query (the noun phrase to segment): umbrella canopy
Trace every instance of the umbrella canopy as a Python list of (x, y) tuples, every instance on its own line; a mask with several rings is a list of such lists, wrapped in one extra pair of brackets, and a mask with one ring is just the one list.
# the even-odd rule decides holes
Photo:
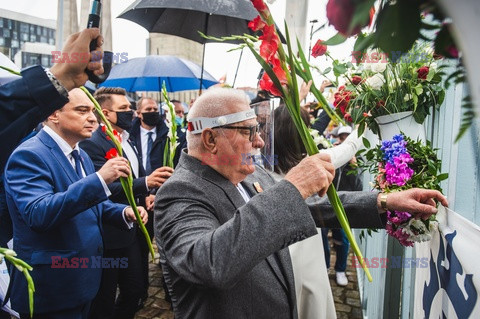
[(174, 35), (202, 43), (210, 41), (198, 35), (198, 30), (210, 36), (219, 37), (232, 35), (253, 34), (252, 30), (248, 29), (248, 22), (257, 16), (258, 13), (249, 0), (187, 0), (137, 0), (124, 11), (119, 17), (132, 21), (142, 26), (148, 31)]
[[(200, 86), (200, 80), (202, 69), (200, 66), (188, 60), (176, 57), (176, 56), (163, 55), (161, 56), (150, 56), (139, 58), (134, 58), (113, 67), (108, 78), (100, 87), (121, 87), (129, 92), (142, 91), (161, 91), (163, 82), (165, 82), (167, 91), (172, 92), (198, 89)], [(209, 74), (204, 71), (202, 85), (202, 89), (205, 89), (217, 83), (219, 83)]]
[[(9, 82), (20, 78), (20, 76), (15, 75), (5, 70), (0, 68), (0, 85), (2, 85)], [(0, 65), (6, 67), (15, 71), (20, 71), (20, 70), (8, 57), (1, 53), (0, 54)]]

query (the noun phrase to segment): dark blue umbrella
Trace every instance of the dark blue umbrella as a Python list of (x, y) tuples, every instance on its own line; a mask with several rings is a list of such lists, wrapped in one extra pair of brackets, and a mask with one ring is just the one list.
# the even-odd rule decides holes
[[(172, 92), (188, 90), (195, 90), (200, 88), (200, 80), (202, 69), (200, 66), (188, 60), (168, 55), (162, 55), (158, 56), (150, 56), (139, 58), (134, 58), (113, 67), (108, 78), (100, 87), (121, 87), (129, 92), (142, 91), (161, 91), (164, 81), (168, 92)], [(206, 89), (214, 84), (218, 83), (210, 74), (204, 72), (202, 85), (202, 89)]]

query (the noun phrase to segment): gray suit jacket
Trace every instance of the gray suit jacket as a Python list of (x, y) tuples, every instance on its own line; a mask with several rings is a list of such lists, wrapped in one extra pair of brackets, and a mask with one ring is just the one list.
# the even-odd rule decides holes
[[(327, 199), (316, 199), (316, 209), (312, 213), (296, 188), (286, 180), (276, 183), (270, 174), (259, 167), (241, 183), (251, 196), (250, 202), (246, 203), (234, 185), (207, 165), (202, 165), (200, 161), (182, 152), (181, 158), (173, 176), (160, 188), (155, 200), (155, 228), (165, 279), (171, 292), (175, 318), (229, 319), (250, 318), (297, 318), (295, 292), (291, 262), (287, 246), (316, 234), (315, 221), (335, 227), (335, 217)], [(383, 223), (378, 216), (375, 193), (361, 193), (354, 196), (340, 193), (347, 212), (351, 214), (350, 225), (357, 226), (363, 223), (364, 227), (382, 227)], [(257, 182), (262, 187), (253, 187)], [(367, 225), (366, 220), (372, 220)]]

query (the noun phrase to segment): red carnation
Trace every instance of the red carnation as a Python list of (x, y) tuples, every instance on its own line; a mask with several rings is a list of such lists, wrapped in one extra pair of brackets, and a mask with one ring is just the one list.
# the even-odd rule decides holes
[(248, 26), (251, 30), (256, 31), (260, 30), (264, 28), (266, 24), (265, 23), (261, 18), (262, 17), (258, 16), (248, 23)]
[(362, 82), (362, 78), (359, 76), (355, 75), (354, 77), (353, 75), (351, 82), (355, 85), (357, 85), (361, 83)]
[(329, 0), (327, 4), (326, 11), (329, 22), (338, 31), (346, 37), (358, 34), (361, 30), (364, 27), (371, 24), (375, 10), (373, 6), (370, 10), (370, 16), (369, 21), (365, 21), (363, 24), (359, 24), (353, 27), (353, 29), (349, 32), (351, 22), (355, 11), (357, 6), (354, 0)]
[(108, 161), (109, 160), (118, 156), (118, 153), (116, 148), (112, 148), (106, 153), (105, 157)]
[(418, 75), (418, 79), (425, 80), (426, 80), (429, 72), (429, 67), (427, 66), (423, 66), (417, 70)]
[(311, 55), (315, 58), (319, 56), (321, 56), (325, 54), (327, 50), (327, 46), (322, 44), (323, 42), (323, 41), (319, 39), (316, 43), (312, 49)]

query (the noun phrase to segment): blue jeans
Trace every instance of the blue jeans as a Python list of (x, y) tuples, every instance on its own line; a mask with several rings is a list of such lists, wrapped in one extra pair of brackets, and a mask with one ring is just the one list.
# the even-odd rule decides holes
[[(334, 269), (338, 272), (345, 272), (346, 268), (349, 248), (349, 242), (343, 230), (344, 229), (332, 229), (332, 236), (336, 253), (336, 260)], [(328, 239), (328, 228), (322, 228), (322, 237), (324, 249), (327, 270), (330, 266), (330, 247)]]

